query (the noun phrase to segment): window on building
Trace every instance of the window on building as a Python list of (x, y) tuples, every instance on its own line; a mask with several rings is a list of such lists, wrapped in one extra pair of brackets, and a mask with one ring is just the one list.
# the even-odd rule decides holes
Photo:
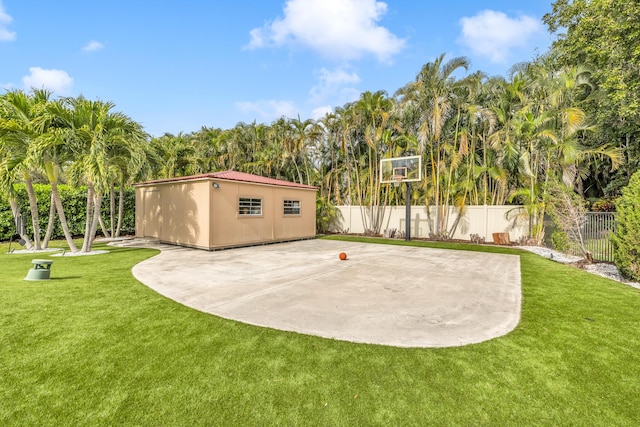
[(284, 200), (284, 215), (300, 215), (301, 211), (301, 204), (299, 200)]
[(239, 200), (239, 205), (238, 212), (240, 216), (258, 216), (262, 215), (262, 199), (258, 198), (244, 198), (240, 197)]

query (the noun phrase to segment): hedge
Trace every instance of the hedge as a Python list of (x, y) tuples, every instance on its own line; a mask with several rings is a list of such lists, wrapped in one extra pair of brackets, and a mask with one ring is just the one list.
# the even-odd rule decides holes
[[(57, 185), (71, 234), (75, 237), (83, 237), (86, 217), (86, 187), (76, 187), (65, 185)], [(38, 204), (39, 220), (43, 238), (48, 224), (51, 192), (50, 185), (40, 184), (33, 184)], [(124, 206), (121, 230), (121, 235), (132, 234), (135, 228), (135, 190), (127, 187), (124, 191)], [(4, 196), (0, 196), (0, 241), (7, 241), (16, 232), (13, 218), (8, 200)], [(18, 194), (18, 202), (28, 234), (32, 236), (32, 230), (30, 209), (25, 185), (17, 185), (16, 189)], [(109, 195), (105, 194), (102, 204), (102, 216), (106, 226), (109, 227), (110, 208)], [(57, 214), (52, 239), (65, 239)], [(114, 223), (117, 227), (117, 215), (118, 193), (116, 192), (116, 208)], [(97, 234), (101, 233), (100, 226)]]
[(618, 213), (616, 219), (616, 230), (612, 240), (614, 247), (614, 260), (616, 265), (624, 277), (636, 281), (640, 280), (640, 171), (638, 171), (631, 178), (628, 186), (622, 189), (622, 196), (617, 199), (616, 205)]

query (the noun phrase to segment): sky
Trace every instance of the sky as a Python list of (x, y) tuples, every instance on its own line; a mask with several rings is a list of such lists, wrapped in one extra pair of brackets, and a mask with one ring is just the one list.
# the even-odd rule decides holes
[(514, 64), (531, 60), (547, 51), (553, 39), (540, 19), (551, 10), (552, 0), (451, 0), (444, 2), (405, 0), (233, 0), (156, 0), (152, 1), (112, 0), (105, 2), (81, 0), (0, 0), (0, 87), (5, 90), (43, 88), (53, 91), (54, 98), (61, 95), (113, 102), (116, 108), (141, 124), (150, 135), (189, 133), (205, 127), (228, 129), (241, 122), (269, 123), (281, 117), (315, 119), (358, 98), (362, 92), (384, 90), (390, 95), (414, 79), (423, 65), (445, 53), (445, 61), (462, 55), (471, 61), (470, 71), (505, 76)]

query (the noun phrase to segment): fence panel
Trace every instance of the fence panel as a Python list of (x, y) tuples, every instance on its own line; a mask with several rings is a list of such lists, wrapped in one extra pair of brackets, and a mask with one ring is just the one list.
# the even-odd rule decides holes
[[(612, 212), (589, 212), (586, 216), (582, 229), (583, 238), (585, 242), (586, 249), (590, 251), (594, 260), (610, 262), (614, 262), (613, 245), (611, 241), (611, 234), (615, 232), (615, 222), (616, 214)], [(579, 256), (583, 256), (580, 246), (576, 243), (570, 245), (570, 253)]]
[[(511, 242), (515, 242), (527, 235), (528, 227), (528, 221), (522, 215), (522, 207), (513, 205), (505, 206), (494, 206), (483, 205), (479, 206), (465, 206), (462, 216), (458, 219), (458, 212), (456, 208), (450, 207), (447, 216), (446, 229), (455, 231), (450, 237), (454, 239), (471, 240), (471, 235), (476, 235), (488, 242), (492, 242), (492, 234), (497, 232), (509, 233)], [(365, 206), (335, 206), (340, 212), (340, 217), (331, 230), (337, 232), (363, 233), (366, 231), (364, 216), (369, 216), (370, 208)], [(436, 207), (411, 206), (411, 237), (416, 238), (428, 238), (436, 217)], [(386, 230), (404, 231), (406, 227), (406, 206), (385, 206), (384, 213), (380, 235)], [(459, 219), (457, 226), (453, 227), (454, 222)]]

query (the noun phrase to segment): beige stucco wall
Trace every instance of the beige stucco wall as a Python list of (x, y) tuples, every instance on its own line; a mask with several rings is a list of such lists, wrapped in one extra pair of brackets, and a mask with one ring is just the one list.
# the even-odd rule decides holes
[[(136, 236), (158, 238), (159, 241), (206, 249), (213, 249), (315, 237), (316, 212), (315, 207), (316, 193), (314, 189), (275, 186), (211, 179), (196, 181), (183, 181), (145, 185), (136, 187)], [(238, 214), (238, 202), (241, 197), (262, 199), (262, 216), (242, 216)], [(284, 215), (283, 208), (284, 200), (299, 200), (301, 204), (301, 215)]]
[(210, 194), (208, 181), (190, 181), (158, 184), (154, 186), (136, 187), (136, 236), (158, 238), (160, 241), (203, 248), (209, 248), (209, 200)]
[(135, 192), (136, 199), (135, 206), (135, 237), (145, 237), (160, 238), (160, 231), (162, 227), (162, 222), (160, 198), (160, 189), (157, 187), (136, 187)]
[[(216, 248), (313, 237), (315, 236), (315, 190), (301, 189), (290, 187), (280, 187), (231, 181), (214, 181), (220, 186), (216, 189), (212, 187), (211, 208), (211, 247)], [(238, 214), (238, 204), (239, 198), (258, 198), (262, 200), (262, 216), (242, 216)], [(301, 212), (300, 216), (284, 215), (283, 210), (284, 200), (299, 200), (301, 204)]]

